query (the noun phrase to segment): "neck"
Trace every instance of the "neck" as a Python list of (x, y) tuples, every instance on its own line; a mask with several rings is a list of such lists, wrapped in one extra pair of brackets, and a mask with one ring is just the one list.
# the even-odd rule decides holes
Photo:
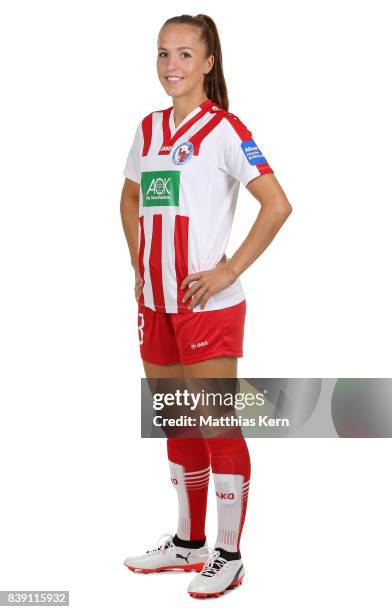
[(208, 99), (205, 93), (203, 91), (202, 93), (192, 94), (185, 96), (181, 96), (173, 98), (173, 106), (174, 120), (175, 126), (179, 125), (188, 114), (192, 112), (195, 108), (199, 106)]

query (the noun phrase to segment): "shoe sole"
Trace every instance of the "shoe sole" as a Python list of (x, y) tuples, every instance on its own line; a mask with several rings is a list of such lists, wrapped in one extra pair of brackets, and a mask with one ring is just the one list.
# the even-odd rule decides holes
[(201, 599), (214, 597), (214, 598), (218, 597), (222, 595), (229, 590), (232, 590), (237, 587), (241, 585), (244, 577), (244, 575), (239, 578), (233, 582), (224, 590), (220, 592), (212, 593), (189, 592), (189, 595), (194, 598), (201, 598)]
[(185, 572), (189, 572), (194, 571), (199, 572), (204, 568), (204, 563), (193, 564), (186, 566), (171, 566), (155, 568), (139, 568), (128, 565), (124, 563), (125, 566), (131, 571), (135, 573), (152, 573), (166, 571), (176, 571), (180, 570)]

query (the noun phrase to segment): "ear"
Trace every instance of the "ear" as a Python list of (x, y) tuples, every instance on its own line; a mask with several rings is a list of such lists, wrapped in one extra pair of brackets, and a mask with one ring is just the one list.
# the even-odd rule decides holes
[(212, 69), (214, 65), (214, 57), (212, 54), (206, 61), (207, 65), (207, 67), (206, 65), (207, 71), (205, 72), (206, 76)]

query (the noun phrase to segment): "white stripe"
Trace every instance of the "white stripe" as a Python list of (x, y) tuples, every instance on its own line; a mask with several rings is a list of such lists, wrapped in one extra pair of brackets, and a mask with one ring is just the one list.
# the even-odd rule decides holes
[(188, 482), (199, 480), (210, 476), (208, 472), (207, 473), (197, 476), (189, 476), (189, 477), (185, 475), (185, 480), (190, 481)]
[(185, 482), (190, 485), (200, 483), (198, 482), (208, 481), (210, 477), (208, 473), (206, 476), (200, 477), (191, 478), (189, 479), (185, 478)]
[(208, 467), (198, 471), (185, 472), (185, 477), (188, 477), (190, 475), (202, 474), (210, 471), (210, 467)]
[(194, 484), (189, 484), (185, 483), (187, 489), (190, 490), (193, 488), (200, 487), (208, 486), (209, 482), (207, 479), (206, 481), (202, 482), (198, 482)]
[(169, 206), (168, 207), (162, 206), (162, 252), (162, 273), (163, 289), (166, 305), (170, 305), (171, 309), (175, 307), (177, 313), (176, 302), (173, 305), (173, 299), (176, 299), (177, 293), (177, 289), (175, 265), (174, 232), (175, 215), (177, 211), (177, 207)]
[(152, 235), (152, 215), (144, 215), (145, 244), (144, 257), (144, 277), (145, 283), (143, 288), (143, 292), (144, 300), (153, 310), (156, 310), (152, 303), (154, 303), (153, 298), (151, 280), (150, 275), (149, 262), (149, 258), (151, 249)]
[(195, 488), (204, 487), (208, 486), (209, 482), (208, 479), (207, 481), (201, 482), (195, 484), (189, 485), (186, 484), (187, 491)]
[(152, 117), (152, 136), (149, 154), (157, 154), (161, 146), (162, 146), (163, 138), (162, 119), (163, 113), (159, 112), (153, 112)]

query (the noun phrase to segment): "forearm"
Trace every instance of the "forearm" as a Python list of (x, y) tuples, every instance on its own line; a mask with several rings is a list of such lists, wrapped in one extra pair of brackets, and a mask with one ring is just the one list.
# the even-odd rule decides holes
[(122, 225), (129, 249), (132, 267), (136, 270), (138, 269), (138, 235), (139, 213), (139, 204), (137, 199), (127, 196), (123, 196), (121, 200), (121, 207), (120, 205)]
[(265, 207), (261, 206), (259, 213), (246, 238), (228, 262), (230, 270), (234, 280), (240, 276), (264, 251), (272, 241), (275, 236), (289, 215), (291, 211), (273, 211)]

